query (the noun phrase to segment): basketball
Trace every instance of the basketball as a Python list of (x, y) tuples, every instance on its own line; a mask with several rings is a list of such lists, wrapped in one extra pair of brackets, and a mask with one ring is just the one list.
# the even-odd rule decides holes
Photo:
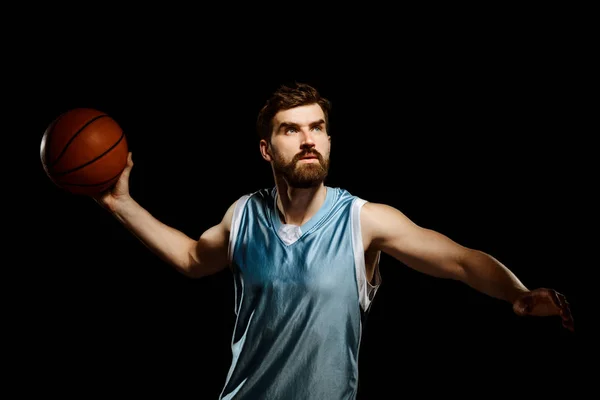
[(119, 124), (110, 116), (98, 110), (87, 108), (75, 108), (60, 115), (49, 124), (42, 137), (40, 155), (44, 170), (50, 179), (59, 187), (73, 194), (94, 196), (112, 187), (117, 181), (126, 165), (129, 150), (125, 135)]

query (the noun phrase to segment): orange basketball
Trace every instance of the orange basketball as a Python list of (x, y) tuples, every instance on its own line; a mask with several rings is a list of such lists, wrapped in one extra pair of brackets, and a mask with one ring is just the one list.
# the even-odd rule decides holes
[(90, 196), (98, 194), (108, 189), (115, 184), (127, 163), (128, 151), (128, 146), (125, 135), (118, 123), (107, 114), (97, 110), (88, 108), (75, 108), (64, 113), (51, 122), (42, 137), (40, 155), (44, 169), (49, 178), (59, 187), (71, 193)]

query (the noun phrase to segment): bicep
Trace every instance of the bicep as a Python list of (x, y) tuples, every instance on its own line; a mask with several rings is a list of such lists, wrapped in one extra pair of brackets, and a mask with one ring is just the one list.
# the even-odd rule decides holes
[(233, 203), (229, 208), (222, 219), (219, 224), (213, 226), (202, 233), (191, 252), (194, 263), (194, 277), (200, 277), (216, 273), (227, 267), (228, 263), (228, 253), (229, 237), (233, 212), (236, 203)]
[(371, 248), (379, 250), (393, 257), (409, 267), (432, 276), (444, 278), (461, 279), (463, 272), (461, 261), (470, 250), (440, 233), (417, 225), (400, 211), (390, 206), (373, 203), (367, 203), (361, 216), (361, 220), (368, 241), (367, 245)]

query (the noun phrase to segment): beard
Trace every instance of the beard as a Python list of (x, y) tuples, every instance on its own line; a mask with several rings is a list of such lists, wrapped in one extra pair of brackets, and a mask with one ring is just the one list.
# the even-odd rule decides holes
[[(325, 159), (320, 153), (315, 150), (307, 150), (298, 154), (288, 163), (278, 154), (274, 152), (273, 163), (273, 167), (276, 173), (282, 175), (290, 187), (297, 188), (310, 188), (315, 187), (322, 183), (328, 175), (329, 165), (329, 159)], [(309, 155), (317, 157), (319, 163), (300, 163), (300, 159)]]

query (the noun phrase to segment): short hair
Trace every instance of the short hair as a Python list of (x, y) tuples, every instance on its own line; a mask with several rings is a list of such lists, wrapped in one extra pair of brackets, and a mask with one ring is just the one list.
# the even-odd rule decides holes
[(294, 82), (293, 84), (283, 84), (273, 93), (259, 112), (257, 120), (256, 127), (259, 138), (269, 141), (272, 133), (272, 124), (274, 116), (280, 111), (306, 105), (318, 104), (324, 112), (326, 128), (329, 129), (329, 114), (331, 110), (331, 102), (327, 99), (321, 96), (317, 89), (310, 85), (305, 83)]

